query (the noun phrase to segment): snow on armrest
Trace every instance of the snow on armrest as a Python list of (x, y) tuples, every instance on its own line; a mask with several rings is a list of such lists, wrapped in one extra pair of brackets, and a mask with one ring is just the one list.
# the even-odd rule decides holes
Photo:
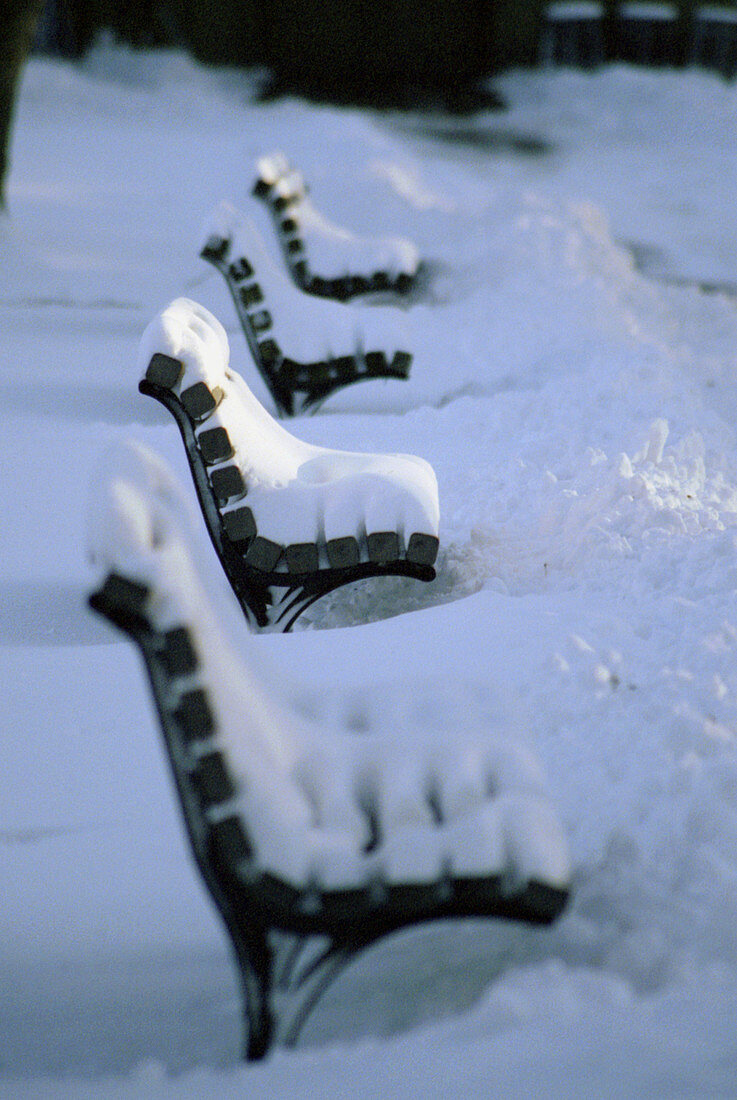
[(256, 161), (256, 176), (257, 184), (261, 184), (267, 188), (274, 186), (282, 176), (286, 175), (290, 170), (289, 162), (284, 154), (280, 152), (275, 152), (261, 157)]

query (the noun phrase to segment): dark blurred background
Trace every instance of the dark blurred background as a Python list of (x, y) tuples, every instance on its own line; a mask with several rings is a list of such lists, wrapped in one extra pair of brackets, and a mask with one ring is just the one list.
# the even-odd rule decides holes
[[(273, 91), (294, 91), (317, 98), (348, 102), (407, 105), (441, 102), (450, 107), (473, 106), (475, 89), (483, 78), (506, 67), (536, 64), (546, 52), (552, 60), (587, 63), (615, 59), (683, 64), (692, 54), (695, 17), (704, 6), (695, 0), (631, 4), (622, 0), (557, 4), (539, 0), (357, 0), (105, 0), (46, 0), (37, 37), (37, 48), (79, 57), (102, 29), (133, 46), (185, 46), (199, 61), (265, 67), (270, 71)], [(735, 0), (720, 0), (707, 6), (737, 13)]]
[(0, 0), (0, 206), (10, 124), (21, 65), (30, 50), (70, 58), (80, 58), (102, 32), (131, 47), (181, 47), (203, 62), (262, 68), (266, 75), (263, 94), (297, 93), (314, 99), (381, 107), (439, 107), (457, 112), (501, 104), (483, 80), (508, 67), (538, 64), (592, 67), (609, 60), (677, 66), (692, 63), (708, 66), (731, 80), (737, 71), (737, 0), (650, 2), (630, 3), (625, 0), (582, 0), (562, 3), (543, 0), (351, 0), (23, 0)]
[(136, 46), (182, 45), (201, 61), (268, 68), (274, 91), (297, 91), (309, 96), (347, 102), (404, 104), (437, 96), (449, 100), (462, 95), (488, 73), (504, 64), (534, 61), (543, 0), (382, 0), (378, 4), (357, 0), (179, 0), (48, 0), (39, 25), (37, 48), (74, 57), (82, 54), (102, 29), (109, 29), (118, 39)]

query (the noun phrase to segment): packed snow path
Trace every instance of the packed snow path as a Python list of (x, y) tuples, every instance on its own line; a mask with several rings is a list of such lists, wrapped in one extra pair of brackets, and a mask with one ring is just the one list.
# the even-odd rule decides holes
[[(11, 1097), (267, 1094), (281, 1096), (506, 1094), (546, 1088), (549, 1095), (730, 1095), (736, 1080), (733, 1023), (737, 1012), (737, 770), (736, 357), (735, 88), (707, 75), (610, 69), (594, 74), (512, 74), (497, 83), (511, 109), (470, 119), (377, 118), (289, 102), (253, 106), (247, 78), (197, 68), (177, 54), (150, 56), (100, 48), (80, 67), (32, 61), (20, 97), (8, 193), (13, 222), (2, 227), (2, 617), (5, 736), (0, 744), (1, 977), (2, 1093)], [(225, 943), (190, 865), (136, 656), (85, 612), (84, 501), (91, 474), (112, 437), (134, 434), (188, 478), (175, 426), (137, 392), (131, 366), (144, 325), (170, 299), (187, 294), (224, 319), (232, 308), (219, 276), (197, 259), (201, 218), (221, 198), (246, 206), (244, 168), (264, 152), (264, 133), (309, 177), (316, 206), (359, 233), (385, 232), (415, 241), (431, 275), (426, 298), (405, 310), (415, 360), (408, 381), (366, 383), (333, 396), (319, 415), (296, 424), (300, 438), (318, 446), (423, 455), (437, 472), (442, 510), (437, 581), (422, 587), (389, 578), (336, 594), (313, 612), (313, 630), (254, 640), (299, 692), (313, 715), (363, 714), (353, 692), (384, 702), (380, 684), (422, 678), (498, 686), (541, 760), (572, 848), (575, 899), (552, 930), (469, 928), (463, 938), (412, 938), (345, 977), (300, 1050), (249, 1070), (237, 1066), (238, 1004)], [(248, 363), (246, 344), (235, 324), (227, 326), (236, 371)], [(270, 397), (256, 377), (251, 388), (264, 405)]]

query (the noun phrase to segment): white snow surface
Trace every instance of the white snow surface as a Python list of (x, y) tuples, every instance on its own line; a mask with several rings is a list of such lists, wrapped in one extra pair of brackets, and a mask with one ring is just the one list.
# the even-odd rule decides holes
[(588, 20), (599, 20), (603, 14), (603, 9), (601, 4), (597, 2), (588, 2), (588, 0), (559, 0), (561, 1), (547, 4), (544, 11), (544, 18), (549, 21)]
[[(254, 105), (251, 77), (198, 67), (177, 53), (139, 54), (101, 45), (80, 65), (33, 59), (25, 74), (12, 147), (8, 218), (1, 228), (2, 665), (4, 736), (0, 742), (0, 1021), (2, 1097), (445, 1096), (733, 1096), (737, 1077), (737, 442), (737, 231), (734, 219), (736, 88), (705, 73), (606, 68), (597, 73), (512, 73), (496, 81), (510, 109), (461, 119), (370, 114), (288, 102)], [(409, 382), (367, 382), (339, 393), (293, 430), (315, 446), (421, 454), (437, 472), (442, 510), (438, 578), (432, 585), (386, 579), (342, 590), (314, 607), (305, 630), (253, 638), (253, 647), (310, 713), (361, 716), (364, 699), (386, 720), (393, 706), (416, 704), (418, 679), (441, 682), (465, 699), (477, 684), (502, 696), (543, 769), (572, 847), (574, 896), (562, 920), (546, 930), (483, 922), (421, 930), (376, 948), (337, 982), (298, 1049), (240, 1066), (238, 991), (225, 938), (191, 863), (141, 667), (134, 650), (83, 608), (92, 575), (84, 555), (85, 499), (106, 447), (124, 435), (154, 448), (189, 486), (180, 437), (164, 410), (136, 394), (136, 348), (147, 323), (173, 297), (194, 297), (225, 323), (236, 369), (268, 407), (220, 276), (197, 258), (201, 215), (225, 196), (263, 219), (242, 171), (263, 152), (264, 134), (303, 168), (319, 208), (363, 233), (405, 234), (416, 241), (433, 276), (425, 302), (406, 303), (415, 361)]]
[(666, 21), (675, 19), (677, 15), (677, 9), (673, 4), (658, 2), (654, 0), (645, 0), (641, 2), (626, 3), (621, 6), (620, 13), (621, 18), (628, 19), (648, 19)]
[(715, 5), (702, 5), (697, 10), (695, 14), (695, 18), (697, 22), (704, 22), (723, 23), (730, 24), (737, 23), (737, 13), (733, 10)]

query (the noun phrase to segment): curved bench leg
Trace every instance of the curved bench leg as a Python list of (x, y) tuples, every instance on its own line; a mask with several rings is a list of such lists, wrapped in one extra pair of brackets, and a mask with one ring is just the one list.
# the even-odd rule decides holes
[[(306, 967), (303, 972), (297, 972), (290, 976), (286, 986), (287, 999), (283, 1007), (278, 1022), (274, 1025), (279, 1028), (274, 1038), (285, 1047), (294, 1048), (298, 1041), (303, 1027), (325, 992), (342, 971), (353, 959), (358, 949), (347, 945), (331, 944), (317, 959)], [(296, 947), (300, 953), (307, 945), (299, 942)]]

